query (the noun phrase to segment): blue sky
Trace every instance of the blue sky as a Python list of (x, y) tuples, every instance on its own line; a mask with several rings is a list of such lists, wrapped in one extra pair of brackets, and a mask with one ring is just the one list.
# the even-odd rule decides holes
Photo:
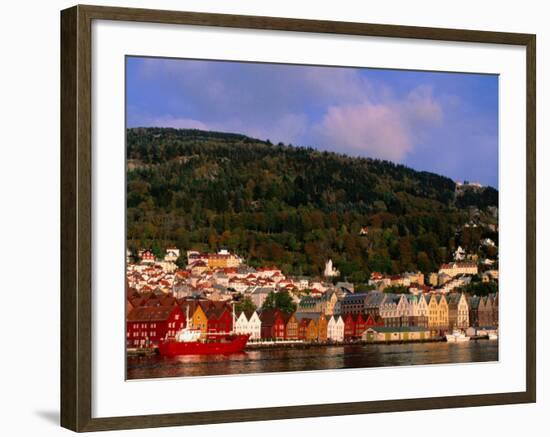
[(193, 128), (241, 133), (257, 138), (349, 154), (391, 160), (419, 170), (427, 170), (459, 180), (467, 180), (498, 187), (498, 76), (492, 75), (290, 65), (127, 57), (127, 126)]

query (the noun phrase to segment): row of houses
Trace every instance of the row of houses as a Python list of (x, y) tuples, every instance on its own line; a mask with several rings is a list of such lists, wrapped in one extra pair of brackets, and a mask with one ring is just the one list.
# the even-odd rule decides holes
[(307, 342), (337, 342), (357, 340), (382, 341), (425, 339), (444, 333), (455, 327), (466, 329), (470, 327), (498, 327), (498, 296), (468, 298), (463, 294), (448, 295), (433, 295), (428, 298), (408, 295), (391, 295), (381, 304), (377, 316), (370, 312), (349, 313), (328, 316), (321, 312), (297, 312), (288, 314), (276, 309), (250, 312), (242, 312), (234, 317), (230, 306), (220, 302), (201, 300), (178, 300), (169, 297), (152, 298), (141, 306), (133, 307), (129, 304), (127, 318), (127, 346), (132, 347), (156, 346), (163, 339), (174, 335), (187, 324), (187, 314), (191, 328), (200, 330), (205, 338), (210, 334), (232, 331), (250, 334), (251, 341), (301, 340)]
[(368, 327), (383, 326), (384, 322), (381, 317), (359, 314), (332, 315), (328, 317), (323, 312), (298, 312), (287, 314), (279, 310), (252, 311), (248, 313), (242, 312), (233, 319), (232, 307), (224, 303), (204, 300), (178, 299), (168, 296), (156, 296), (152, 292), (150, 296), (137, 296), (128, 300), (127, 315), (127, 347), (148, 347), (157, 345), (162, 339), (173, 336), (187, 324), (187, 317), (192, 328), (200, 330), (204, 336), (233, 330), (238, 333), (249, 333), (252, 341), (259, 340), (300, 340), (308, 342), (344, 341), (360, 338)]
[[(235, 320), (235, 332), (250, 334), (251, 341), (268, 340), (268, 341), (293, 340), (318, 343), (351, 341), (355, 340), (374, 341), (421, 340), (430, 338), (431, 333), (428, 329), (420, 327), (384, 327), (381, 319), (374, 320), (370, 315), (364, 317), (360, 315), (330, 316), (329, 320), (323, 313), (297, 313), (287, 314), (277, 310), (268, 310), (260, 313), (254, 312), (249, 314), (241, 313)], [(132, 348), (155, 347), (165, 338), (173, 336), (187, 324), (186, 314), (178, 304), (170, 306), (148, 307), (139, 307), (131, 310), (127, 318), (127, 346)], [(195, 329), (200, 329), (205, 336), (219, 332), (229, 332), (233, 323), (227, 308), (204, 308), (199, 302), (190, 318), (190, 325)]]
[[(498, 294), (483, 297), (467, 295), (463, 293), (418, 295), (397, 294), (370, 292), (362, 294), (352, 294), (344, 297), (341, 312), (330, 314), (319, 311), (301, 311), (301, 306), (296, 313), (288, 314), (278, 311), (264, 311), (238, 314), (234, 322), (234, 331), (241, 333), (249, 333), (252, 340), (264, 339), (318, 341), (340, 341), (360, 338), (367, 327), (408, 328), (423, 328), (435, 335), (443, 334), (455, 328), (464, 329), (471, 327), (498, 327)], [(232, 309), (226, 302), (190, 299), (180, 299), (151, 293), (147, 296), (137, 295), (128, 300), (127, 317), (127, 337), (130, 346), (138, 346), (147, 343), (156, 343), (167, 336), (172, 336), (185, 325), (187, 310), (190, 315), (190, 325), (204, 334), (229, 331), (233, 329), (233, 318)], [(171, 307), (178, 307), (179, 311), (171, 312)]]
[(402, 327), (415, 326), (428, 328), (433, 331), (442, 331), (456, 328), (465, 329), (471, 326), (498, 326), (498, 293), (484, 297), (470, 296), (464, 293), (431, 293), (414, 295), (410, 294), (395, 294), (372, 291), (367, 293), (358, 293), (346, 295), (336, 306), (342, 314), (361, 314), (370, 315), (374, 317), (380, 316), (384, 322), (384, 326), (395, 327)]
[(288, 314), (278, 310), (268, 310), (259, 312), (241, 313), (236, 320), (235, 331), (243, 334), (247, 333), (251, 335), (251, 340), (301, 340), (309, 342), (324, 342), (329, 341), (338, 342), (357, 339), (361, 338), (367, 328), (377, 326), (383, 326), (383, 320), (379, 317), (375, 319), (369, 315), (364, 316), (360, 314), (332, 315), (328, 317), (323, 313), (303, 313), (297, 312)]

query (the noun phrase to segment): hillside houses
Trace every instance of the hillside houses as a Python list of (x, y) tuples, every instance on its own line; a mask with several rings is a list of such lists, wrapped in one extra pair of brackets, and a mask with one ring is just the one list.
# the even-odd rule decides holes
[(469, 262), (465, 261), (463, 262), (455, 262), (441, 265), (439, 271), (439, 275), (446, 275), (451, 278), (461, 275), (478, 275), (478, 265), (474, 262)]
[(210, 268), (234, 268), (240, 266), (242, 263), (242, 259), (235, 254), (231, 253), (226, 250), (221, 250), (217, 253), (203, 253), (196, 251), (188, 251), (187, 253), (188, 267), (199, 261), (204, 263)]
[(412, 285), (420, 286), (424, 285), (424, 274), (420, 272), (406, 272), (396, 275), (384, 275), (379, 272), (373, 272), (369, 280), (368, 284), (381, 291), (388, 287), (409, 287)]

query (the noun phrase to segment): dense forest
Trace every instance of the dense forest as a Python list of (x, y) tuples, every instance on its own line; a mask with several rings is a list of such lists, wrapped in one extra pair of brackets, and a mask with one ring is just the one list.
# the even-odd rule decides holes
[[(343, 278), (359, 283), (366, 281), (372, 271), (395, 273), (410, 270), (433, 271), (441, 262), (447, 262), (458, 244), (473, 252), (480, 251), (480, 238), (489, 237), (498, 242), (498, 234), (485, 225), (497, 223), (492, 206), (498, 205), (498, 191), (489, 187), (463, 192), (457, 197), (454, 180), (428, 172), (421, 172), (386, 161), (355, 157), (258, 140), (237, 134), (163, 128), (135, 128), (127, 130), (127, 235), (129, 248), (151, 247), (160, 256), (166, 246), (174, 245), (182, 249), (215, 250), (226, 248), (239, 254), (251, 265), (276, 264), (288, 274), (318, 275), (322, 273), (325, 261), (331, 258)], [(480, 224), (476, 227), (463, 226), (473, 220)]]

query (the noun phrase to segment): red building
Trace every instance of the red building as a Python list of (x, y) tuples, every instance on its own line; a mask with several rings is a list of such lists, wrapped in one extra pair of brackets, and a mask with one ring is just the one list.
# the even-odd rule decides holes
[(232, 331), (233, 327), (232, 325), (233, 323), (232, 311), (225, 305), (210, 305), (206, 310), (206, 316), (208, 320), (207, 327), (208, 333), (226, 333)]
[(378, 326), (384, 326), (384, 322), (383, 318), (379, 316), (373, 317), (371, 313), (366, 315), (366, 320), (365, 324), (367, 330), (369, 327)]
[(352, 314), (347, 314), (344, 318), (344, 340), (348, 340), (352, 339), (355, 335), (356, 330), (355, 323), (356, 323), (354, 318)]
[(176, 332), (184, 327), (185, 323), (185, 317), (179, 306), (175, 305), (174, 306), (154, 307), (145, 306), (133, 308), (127, 316), (127, 346), (136, 348), (139, 347), (150, 347), (158, 345), (159, 341), (168, 337), (174, 336)]
[(260, 315), (261, 325), (261, 339), (285, 339), (285, 320), (283, 315), (280, 311), (275, 309), (276, 310), (266, 310), (262, 311)]
[(367, 329), (366, 321), (362, 314), (358, 314), (354, 316), (355, 318), (355, 330), (354, 337), (356, 338), (360, 338), (365, 330)]
[(141, 261), (144, 263), (153, 263), (155, 262), (155, 258), (154, 254), (151, 250), (147, 249), (145, 249), (140, 253)]

